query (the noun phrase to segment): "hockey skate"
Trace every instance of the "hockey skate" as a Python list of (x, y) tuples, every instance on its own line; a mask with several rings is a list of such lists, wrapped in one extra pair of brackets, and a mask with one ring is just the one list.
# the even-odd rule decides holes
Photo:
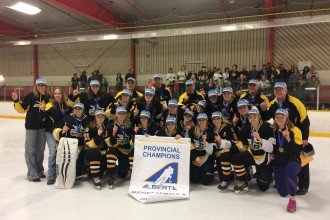
[(107, 183), (109, 187), (109, 189), (113, 189), (114, 184), (115, 180), (114, 176), (112, 175), (110, 176), (108, 176), (107, 181)]
[(228, 187), (230, 184), (230, 182), (222, 181), (220, 185), (218, 185), (218, 189), (221, 191), (228, 189)]
[(93, 177), (93, 181), (95, 189), (100, 190), (101, 190), (101, 182), (99, 177), (95, 177), (94, 179)]
[(242, 192), (248, 192), (249, 189), (248, 186), (247, 182), (243, 181), (239, 181), (235, 186), (234, 189), (236, 194), (238, 194)]

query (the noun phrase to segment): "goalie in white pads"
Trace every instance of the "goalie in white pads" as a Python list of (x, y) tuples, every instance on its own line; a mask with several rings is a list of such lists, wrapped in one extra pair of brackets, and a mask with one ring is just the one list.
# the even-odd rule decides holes
[[(85, 130), (92, 120), (84, 114), (84, 105), (81, 103), (76, 103), (73, 109), (73, 113), (64, 117), (62, 121), (57, 125), (53, 132), (54, 137), (58, 142), (63, 137), (76, 139), (78, 142), (78, 148), (80, 153), (76, 157), (77, 160), (71, 160), (74, 158), (70, 154), (70, 163), (68, 166), (73, 166), (76, 168), (76, 172), (72, 172), (69, 177), (62, 169), (70, 169), (64, 167), (63, 163), (67, 163), (68, 159), (69, 147), (70, 149), (70, 153), (75, 152), (70, 143), (65, 141), (62, 146), (59, 145), (60, 148), (58, 149), (56, 162), (57, 172), (57, 178), (55, 184), (56, 188), (71, 188), (74, 182), (75, 176), (80, 176), (86, 173), (84, 162), (84, 156), (83, 152), (84, 148), (84, 134)], [(65, 181), (68, 181), (70, 179), (72, 183), (71, 187), (69, 184), (65, 184)], [(64, 175), (59, 175), (63, 173)]]

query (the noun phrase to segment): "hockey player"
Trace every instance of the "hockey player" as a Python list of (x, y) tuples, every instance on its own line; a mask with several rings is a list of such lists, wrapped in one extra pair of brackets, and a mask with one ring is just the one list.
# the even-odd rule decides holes
[(237, 99), (233, 93), (233, 89), (230, 87), (226, 87), (224, 88), (223, 89), (223, 94), (220, 95), (219, 105), (220, 111), (221, 112), (223, 116), (225, 121), (230, 123), (237, 112)]
[[(122, 106), (118, 106), (116, 110), (115, 121), (109, 125), (108, 129), (107, 129), (109, 137), (105, 140), (109, 148), (106, 153), (107, 163), (107, 181), (109, 188), (113, 188), (115, 181), (115, 174), (117, 173), (119, 178), (124, 178), (128, 175), (129, 169), (129, 155), (131, 151), (132, 147), (132, 135), (133, 129), (131, 129), (132, 126), (128, 117), (126, 108)], [(118, 165), (116, 164), (118, 161)]]
[[(151, 116), (151, 120), (156, 123), (159, 124), (160, 120), (163, 110), (162, 106), (159, 100), (155, 97), (155, 93), (153, 89), (152, 88), (148, 88), (145, 90), (145, 94), (144, 97), (137, 99), (137, 109), (139, 114), (142, 110), (147, 110), (150, 112)], [(136, 113), (134, 112), (135, 121), (138, 121)]]
[(175, 137), (177, 139), (181, 138), (180, 132), (178, 132), (177, 127), (177, 122), (175, 117), (173, 116), (169, 116), (166, 118), (165, 127), (159, 130), (156, 134), (156, 136), (169, 137)]
[(251, 126), (246, 128), (243, 133), (241, 133), (239, 137), (239, 141), (236, 146), (243, 151), (233, 155), (232, 162), (233, 167), (235, 172), (237, 182), (234, 188), (236, 194), (243, 191), (248, 191), (248, 178), (247, 174), (246, 169), (252, 165), (256, 165), (257, 175), (257, 182), (258, 188), (262, 191), (266, 191), (269, 187), (272, 176), (272, 171), (270, 163), (270, 154), (273, 150), (273, 145), (275, 142), (273, 130), (271, 126), (268, 122), (263, 122), (261, 118), (259, 111), (254, 105), (248, 113), (248, 119), (251, 125)]
[(219, 108), (220, 101), (220, 97), (217, 92), (217, 91), (213, 89), (208, 91), (208, 96), (206, 108), (206, 112), (209, 118), (211, 118), (212, 113), (218, 111), (220, 111), (220, 106)]
[(115, 117), (117, 107), (122, 106), (126, 108), (128, 116), (131, 120), (131, 122), (134, 118), (133, 114), (132, 114), (136, 108), (136, 101), (132, 101), (131, 95), (132, 97), (132, 93), (131, 91), (127, 89), (123, 89), (121, 92), (121, 94), (118, 98), (116, 102), (111, 103), (106, 112), (106, 117), (107, 115), (109, 119), (113, 121)]
[(101, 173), (104, 169), (101, 169), (106, 167), (106, 160), (105, 155), (108, 147), (104, 140), (107, 136), (107, 130), (108, 122), (106, 118), (103, 110), (97, 110), (95, 113), (95, 118), (93, 122), (89, 125), (85, 132), (84, 138), (86, 143), (85, 156), (88, 162), (91, 176), (93, 180), (94, 185), (96, 189), (101, 189), (101, 183), (100, 179)]
[(60, 141), (61, 137), (76, 138), (78, 141), (79, 154), (76, 165), (77, 170), (76, 173), (76, 178), (82, 177), (86, 177), (86, 168), (84, 164), (84, 150), (85, 146), (84, 137), (85, 129), (88, 127), (92, 120), (84, 113), (84, 107), (83, 103), (77, 102), (73, 108), (73, 112), (69, 115), (64, 116), (61, 122), (57, 125), (53, 131), (53, 134), (56, 141)]
[(189, 136), (191, 139), (191, 153), (190, 176), (190, 181), (193, 183), (201, 183), (204, 185), (208, 185), (212, 182), (214, 175), (214, 149), (215, 145), (214, 132), (213, 128), (208, 125), (208, 118), (206, 113), (199, 113), (197, 117), (197, 124), (194, 128), (189, 130)]
[(219, 176), (222, 181), (218, 188), (222, 190), (226, 189), (234, 178), (234, 174), (232, 173), (231, 160), (233, 154), (238, 153), (238, 148), (234, 145), (235, 141), (237, 141), (237, 137), (231, 125), (226, 123), (223, 116), (220, 112), (213, 112), (212, 115), (212, 120), (214, 127), (214, 137), (217, 144), (215, 152), (216, 159), (218, 172)]
[(166, 120), (168, 116), (173, 116), (176, 120), (177, 118), (177, 125), (176, 129), (180, 132), (182, 127), (180, 126), (180, 122), (183, 118), (183, 114), (184, 110), (178, 107), (178, 104), (176, 99), (170, 99), (168, 103), (168, 109), (164, 110), (160, 118), (159, 126), (162, 128), (164, 127)]

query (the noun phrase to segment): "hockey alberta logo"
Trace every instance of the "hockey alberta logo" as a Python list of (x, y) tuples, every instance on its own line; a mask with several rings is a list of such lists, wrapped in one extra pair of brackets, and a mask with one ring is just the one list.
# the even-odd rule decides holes
[(174, 186), (168, 185), (166, 184), (177, 184), (178, 176), (178, 163), (170, 163), (165, 166), (156, 172), (151, 176), (147, 179), (144, 181), (149, 182), (153, 183), (151, 184), (145, 184), (142, 188), (150, 189), (169, 190), (174, 191), (172, 190), (177, 190)]

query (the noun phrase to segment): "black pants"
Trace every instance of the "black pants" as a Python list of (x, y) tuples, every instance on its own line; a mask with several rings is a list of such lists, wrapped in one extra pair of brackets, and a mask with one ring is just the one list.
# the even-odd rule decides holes
[(95, 148), (91, 149), (87, 149), (83, 152), (85, 152), (85, 157), (87, 161), (89, 168), (90, 175), (94, 178), (96, 177), (100, 177), (103, 172), (105, 171), (106, 167), (106, 159), (105, 155), (102, 155), (100, 150)]
[(233, 164), (237, 180), (242, 181), (248, 181), (248, 178), (246, 170), (249, 166), (256, 165), (257, 176), (257, 183), (258, 187), (261, 191), (265, 191), (269, 188), (271, 180), (272, 180), (272, 168), (270, 164), (267, 165), (263, 163), (259, 165), (257, 165), (256, 164), (253, 157), (249, 152), (245, 151), (233, 155), (232, 164)]
[(86, 174), (87, 170), (87, 167), (85, 163), (85, 150), (81, 150), (83, 151), (80, 151), (76, 162), (76, 176), (80, 176)]
[[(129, 169), (130, 166), (129, 161), (129, 155), (125, 154), (118, 150), (118, 148), (109, 148), (106, 155), (107, 161), (107, 175), (114, 175), (117, 171), (119, 178), (124, 178), (127, 176)], [(117, 160), (118, 162), (118, 167), (116, 164)]]
[(235, 153), (231, 151), (227, 152), (221, 153), (219, 157), (217, 158), (216, 159), (217, 165), (217, 169), (220, 180), (223, 181), (229, 182), (233, 180), (234, 180), (234, 173), (233, 175), (231, 164), (232, 158)]
[(310, 181), (309, 164), (309, 163), (307, 164), (303, 167), (302, 168), (299, 174), (298, 175), (299, 182), (298, 185), (299, 189), (302, 189), (303, 188), (308, 190), (309, 189)]
[(204, 185), (209, 185), (212, 181), (214, 177), (214, 158), (209, 157), (202, 166), (197, 166), (191, 163), (190, 166), (190, 181), (193, 183), (201, 183)]

